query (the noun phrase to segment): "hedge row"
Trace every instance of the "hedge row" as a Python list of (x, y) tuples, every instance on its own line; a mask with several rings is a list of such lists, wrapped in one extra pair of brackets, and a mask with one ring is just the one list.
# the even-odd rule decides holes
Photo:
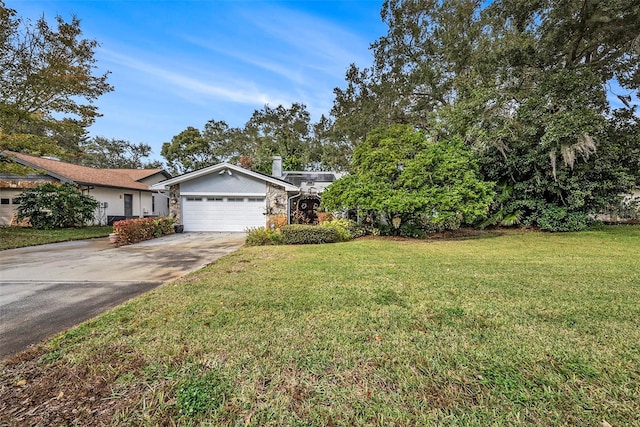
[(114, 222), (113, 227), (114, 233), (118, 235), (117, 245), (126, 245), (163, 236), (174, 232), (174, 220), (170, 217), (161, 217), (159, 218), (150, 218), (130, 219)]
[(335, 228), (314, 226), (298, 224), (293, 224), (291, 225), (284, 226), (280, 229), (282, 234), (282, 240), (284, 244), (311, 244), (334, 243), (342, 240), (338, 231)]
[(347, 219), (333, 219), (317, 225), (299, 224), (286, 225), (276, 229), (255, 228), (247, 229), (247, 236), (245, 243), (249, 246), (269, 245), (292, 244), (311, 244), (332, 243), (346, 241), (366, 235), (366, 230), (362, 227), (358, 226), (355, 222)]

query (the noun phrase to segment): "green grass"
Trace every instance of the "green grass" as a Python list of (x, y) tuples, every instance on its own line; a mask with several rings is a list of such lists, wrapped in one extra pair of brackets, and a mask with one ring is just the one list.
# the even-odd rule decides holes
[[(54, 376), (57, 385), (44, 401), (63, 389), (81, 415), (102, 408), (117, 425), (191, 425), (420, 426), (603, 425), (603, 419), (614, 426), (640, 426), (640, 226), (561, 234), (517, 232), (464, 240), (421, 241), (372, 239), (318, 246), (246, 247), (192, 275), (159, 288), (53, 339), (35, 353), (34, 358), (4, 368), (2, 384), (9, 388), (23, 377)], [(89, 403), (78, 383), (84, 383), (96, 399)]]
[(90, 226), (91, 227), (47, 230), (39, 230), (30, 228), (14, 227), (0, 227), (0, 250), (38, 245), (75, 240), (85, 239), (108, 236), (112, 231), (112, 226)]

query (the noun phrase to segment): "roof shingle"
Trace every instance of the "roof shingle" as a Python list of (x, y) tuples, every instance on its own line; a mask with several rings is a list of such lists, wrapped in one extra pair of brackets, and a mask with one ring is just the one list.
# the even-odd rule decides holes
[(161, 171), (163, 169), (100, 169), (77, 165), (57, 160), (39, 157), (13, 152), (6, 150), (3, 154), (15, 159), (20, 163), (26, 164), (37, 169), (41, 169), (63, 177), (78, 184), (85, 185), (92, 185), (150, 191), (149, 186), (137, 181)]

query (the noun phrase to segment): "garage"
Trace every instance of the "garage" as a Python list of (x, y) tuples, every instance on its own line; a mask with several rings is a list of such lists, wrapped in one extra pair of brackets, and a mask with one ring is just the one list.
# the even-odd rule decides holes
[(239, 232), (244, 231), (248, 228), (265, 227), (265, 216), (266, 204), (265, 197), (247, 197), (243, 195), (222, 196), (204, 195), (202, 196), (183, 196), (182, 201), (184, 230), (188, 232), (193, 231), (210, 231)]
[(151, 189), (162, 192), (169, 201), (169, 215), (173, 217), (177, 225), (182, 225), (185, 232), (245, 232), (248, 228), (269, 227), (288, 222), (289, 210), (290, 201), (300, 195), (301, 188), (281, 179), (227, 163), (220, 163), (151, 185)]

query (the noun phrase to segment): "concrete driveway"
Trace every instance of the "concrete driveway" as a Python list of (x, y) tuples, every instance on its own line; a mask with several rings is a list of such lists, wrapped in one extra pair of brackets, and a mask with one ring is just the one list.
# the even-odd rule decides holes
[(152, 289), (164, 282), (173, 280), (189, 272), (194, 271), (243, 246), (245, 233), (186, 233), (172, 235), (132, 245), (115, 248), (106, 238), (60, 243), (0, 251), (0, 359), (4, 359), (25, 349), (29, 346), (116, 306), (129, 299)]

